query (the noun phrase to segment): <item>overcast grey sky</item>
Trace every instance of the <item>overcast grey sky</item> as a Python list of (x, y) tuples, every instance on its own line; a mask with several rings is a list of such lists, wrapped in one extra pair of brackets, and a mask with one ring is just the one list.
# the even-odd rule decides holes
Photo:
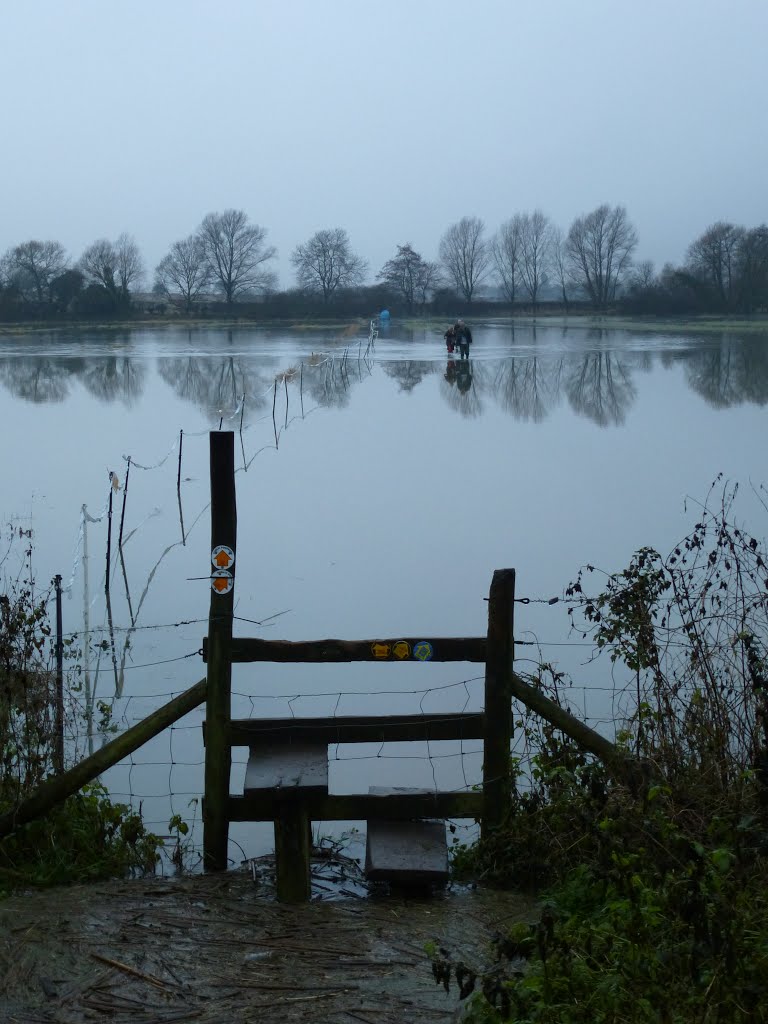
[(376, 0), (130, 0), (121, 4), (99, 0), (0, 0), (0, 251), (31, 237), (59, 239), (75, 258), (94, 238), (133, 233), (151, 270), (172, 242), (189, 234), (208, 211), (243, 207), (278, 249), (281, 285), (293, 283), (287, 256), (318, 228), (343, 226), (375, 274), (397, 245), (409, 241), (427, 258), (436, 258), (440, 234), (463, 215), (481, 216), (490, 232), (515, 212), (540, 207), (562, 226), (601, 202), (624, 203), (640, 235), (637, 258), (680, 261), (690, 240), (717, 218), (752, 225), (768, 220), (768, 0)]

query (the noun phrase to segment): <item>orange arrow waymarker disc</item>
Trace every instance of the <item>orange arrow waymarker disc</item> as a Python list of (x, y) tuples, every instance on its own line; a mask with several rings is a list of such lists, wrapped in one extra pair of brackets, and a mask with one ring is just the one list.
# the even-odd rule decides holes
[(235, 555), (234, 551), (231, 547), (224, 545), (218, 545), (213, 548), (211, 555), (212, 564), (219, 569), (230, 569), (235, 560)]
[(213, 590), (220, 595), (224, 595), (228, 593), (232, 590), (234, 582), (232, 574), (226, 570), (220, 569), (212, 573), (211, 584)]

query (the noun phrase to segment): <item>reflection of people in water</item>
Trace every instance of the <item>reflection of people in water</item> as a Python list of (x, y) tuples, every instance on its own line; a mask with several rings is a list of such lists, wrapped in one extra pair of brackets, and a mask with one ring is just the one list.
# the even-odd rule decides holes
[(471, 362), (467, 359), (462, 358), (459, 362), (458, 368), (456, 372), (456, 384), (459, 391), (465, 393), (469, 391), (472, 385), (472, 373)]
[(456, 364), (453, 359), (449, 359), (447, 363), (446, 371), (444, 375), (445, 380), (452, 386), (456, 383)]

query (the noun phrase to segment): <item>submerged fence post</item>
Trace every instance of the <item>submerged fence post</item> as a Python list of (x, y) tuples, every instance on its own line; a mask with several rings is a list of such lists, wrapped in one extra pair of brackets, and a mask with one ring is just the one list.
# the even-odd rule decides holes
[(505, 820), (510, 804), (511, 773), (510, 768), (510, 750), (512, 734), (511, 700), (514, 652), (514, 613), (515, 569), (503, 569), (494, 571), (489, 596), (487, 646), (485, 682), (485, 725), (483, 779), (483, 812), (480, 835), (485, 838)]
[(177, 491), (180, 495), (182, 464), (183, 434), (183, 429), (181, 429), (179, 433), (179, 453), (178, 458), (177, 481)]
[(118, 547), (122, 556), (122, 550), (124, 523), (128, 488), (131, 462), (131, 457), (130, 454), (127, 458), (127, 462), (126, 473), (123, 490), (123, 497), (120, 522), (119, 530)]
[(108, 511), (107, 543), (106, 554), (105, 592), (109, 593), (110, 581), (111, 551), (112, 531), (113, 499), (114, 489), (113, 484), (114, 474), (110, 471), (109, 476), (110, 488), (109, 488)]
[(64, 706), (63, 683), (63, 632), (62, 609), (62, 576), (57, 574), (55, 578), (56, 610), (56, 644), (55, 648), (56, 662), (56, 684), (55, 729), (54, 769), (57, 774), (63, 773), (64, 769)]
[(230, 725), (231, 711), (231, 654), (233, 623), (235, 558), (237, 521), (234, 462), (234, 432), (210, 432), (211, 526), (211, 561), (209, 565), (211, 588), (208, 635), (205, 776), (205, 794), (203, 808), (204, 834), (204, 868), (209, 871), (224, 870), (227, 866), (228, 830), (228, 806), (231, 764)]

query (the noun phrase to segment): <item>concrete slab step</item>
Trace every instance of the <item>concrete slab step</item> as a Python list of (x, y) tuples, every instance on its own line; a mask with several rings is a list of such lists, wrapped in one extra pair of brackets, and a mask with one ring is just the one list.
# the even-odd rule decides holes
[(288, 744), (280, 743), (272, 745), (267, 744), (251, 747), (244, 781), (244, 794), (257, 793), (266, 790), (275, 790), (277, 796), (328, 794), (328, 756), (326, 744)]
[[(444, 820), (393, 821), (367, 820), (366, 860), (365, 873), (370, 881), (385, 881), (402, 885), (442, 884), (448, 880), (448, 852)], [(393, 788), (369, 787), (371, 795), (389, 795), (395, 793), (418, 793), (427, 791), (402, 787)]]

